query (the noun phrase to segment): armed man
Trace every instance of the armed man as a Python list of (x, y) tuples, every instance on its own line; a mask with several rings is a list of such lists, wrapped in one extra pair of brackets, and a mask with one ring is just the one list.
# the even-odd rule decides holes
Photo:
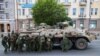
[(51, 51), (52, 49), (53, 44), (52, 43), (51, 38), (53, 38), (52, 34), (48, 34), (50, 35), (46, 36), (47, 40), (46, 38), (46, 47), (48, 51)]
[(2, 44), (5, 49), (4, 48), (4, 53), (7, 53), (8, 49), (8, 40), (7, 36), (3, 36), (2, 34), (1, 38), (2, 36)]
[(63, 40), (61, 41), (61, 45), (62, 51), (68, 51), (69, 47), (69, 40), (64, 34), (63, 36)]
[(8, 36), (8, 44), (9, 50), (10, 52), (11, 42), (10, 41), (11, 37), (9, 32), (7, 38)]
[(45, 49), (45, 36), (43, 35), (39, 37), (39, 51), (41, 51)]
[(22, 52), (23, 50), (22, 51), (24, 42), (24, 36), (19, 36), (16, 42), (16, 43), (18, 46), (18, 51)]

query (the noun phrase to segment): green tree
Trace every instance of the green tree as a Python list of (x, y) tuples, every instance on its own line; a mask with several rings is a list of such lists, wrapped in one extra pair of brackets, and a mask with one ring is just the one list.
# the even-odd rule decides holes
[(66, 10), (63, 4), (59, 3), (58, 4), (58, 0), (37, 0), (36, 4), (33, 6), (32, 11), (33, 20), (34, 20), (36, 24), (45, 23), (47, 23), (49, 25), (53, 25), (57, 23), (58, 22), (62, 22), (66, 20), (69, 20), (67, 21), (72, 20), (68, 17), (67, 16)]

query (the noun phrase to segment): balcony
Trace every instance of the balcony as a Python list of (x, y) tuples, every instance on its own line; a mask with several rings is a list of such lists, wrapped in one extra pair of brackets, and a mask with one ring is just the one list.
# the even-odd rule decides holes
[(66, 6), (71, 6), (71, 2), (64, 2), (63, 5)]
[(79, 19), (85, 19), (86, 17), (86, 15), (84, 14), (80, 14), (79, 17)]
[(86, 6), (87, 2), (88, 1), (80, 1), (79, 4), (81, 6)]

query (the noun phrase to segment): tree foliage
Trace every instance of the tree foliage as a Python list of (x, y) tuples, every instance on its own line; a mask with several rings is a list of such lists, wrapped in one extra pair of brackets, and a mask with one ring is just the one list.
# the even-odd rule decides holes
[(58, 22), (62, 22), (66, 20), (70, 20), (69, 16), (68, 18), (67, 16), (65, 7), (62, 5), (64, 4), (58, 3), (58, 0), (37, 0), (37, 1), (32, 9), (32, 13), (33, 19), (37, 25), (38, 24), (43, 23), (47, 23), (49, 25), (53, 25), (57, 23)]

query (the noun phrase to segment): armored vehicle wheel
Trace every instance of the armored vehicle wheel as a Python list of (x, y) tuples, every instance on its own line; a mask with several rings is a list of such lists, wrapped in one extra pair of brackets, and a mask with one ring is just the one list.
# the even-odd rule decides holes
[(77, 39), (75, 43), (76, 48), (80, 50), (86, 49), (88, 45), (87, 41), (83, 38), (79, 38), (81, 39)]

